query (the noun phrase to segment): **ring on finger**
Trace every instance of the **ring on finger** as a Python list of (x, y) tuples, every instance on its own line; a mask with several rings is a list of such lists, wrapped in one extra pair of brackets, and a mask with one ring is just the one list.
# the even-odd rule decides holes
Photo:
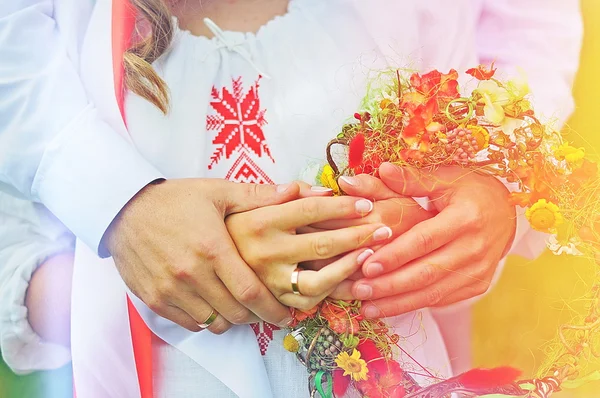
[(209, 327), (216, 319), (218, 315), (218, 313), (214, 310), (212, 310), (211, 313), (206, 319), (203, 323), (197, 325), (201, 328), (204, 329), (205, 329)]
[(292, 272), (291, 277), (291, 287), (293, 294), (297, 295), (301, 295), (299, 288), (298, 282), (299, 280), (299, 274), (302, 269), (298, 267)]

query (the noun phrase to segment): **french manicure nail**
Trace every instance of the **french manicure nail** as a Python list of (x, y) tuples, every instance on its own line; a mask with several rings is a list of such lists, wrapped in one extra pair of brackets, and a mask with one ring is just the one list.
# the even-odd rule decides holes
[(340, 179), (350, 186), (357, 186), (358, 184), (357, 178), (345, 176), (341, 176)]
[(293, 184), (284, 184), (282, 185), (278, 185), (276, 190), (277, 190), (278, 193), (283, 193), (287, 191), (292, 185)]
[(368, 318), (376, 318), (380, 317), (380, 312), (376, 307), (371, 305), (372, 306), (367, 306), (364, 311), (364, 315)]
[(373, 210), (374, 206), (373, 202), (370, 201), (365, 199), (361, 199), (355, 203), (355, 209), (359, 214), (364, 215), (368, 214), (369, 213)]
[(358, 265), (362, 265), (370, 256), (374, 254), (374, 252), (372, 249), (368, 249), (363, 252), (357, 257), (357, 261)]
[(369, 299), (372, 295), (372, 288), (367, 285), (361, 284), (356, 287), (356, 298), (360, 300), (365, 300)]
[(387, 227), (382, 227), (376, 230), (373, 234), (373, 239), (376, 241), (382, 241), (391, 238), (393, 233), (391, 228), (386, 226)]
[(370, 263), (366, 268), (366, 272), (365, 272), (367, 277), (374, 277), (378, 276), (382, 274), (384, 270), (382, 264), (378, 263)]
[(279, 325), (279, 326), (284, 327), (290, 326), (292, 324), (293, 320), (294, 319), (290, 317), (283, 320)]
[(311, 189), (312, 192), (321, 193), (325, 193), (334, 191), (330, 188), (317, 186), (312, 186)]

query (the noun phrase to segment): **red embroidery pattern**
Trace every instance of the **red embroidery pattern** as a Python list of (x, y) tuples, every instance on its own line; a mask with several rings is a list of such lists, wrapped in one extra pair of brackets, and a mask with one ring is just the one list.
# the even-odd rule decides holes
[(259, 345), (260, 351), (262, 356), (265, 356), (268, 349), (270, 343), (274, 338), (273, 334), (275, 330), (280, 330), (281, 328), (275, 325), (261, 321), (260, 323), (250, 324), (253, 330), (257, 337), (257, 341)]
[(230, 181), (242, 183), (267, 184), (275, 184), (260, 167), (248, 156), (246, 152), (243, 152), (234, 164), (226, 176), (226, 179)]
[(260, 100), (258, 94), (259, 80), (245, 93), (241, 77), (232, 80), (232, 92), (224, 87), (219, 92), (214, 85), (211, 93), (213, 100), (210, 104), (217, 114), (207, 116), (206, 131), (216, 131), (217, 135), (212, 142), (217, 147), (211, 157), (211, 162), (208, 167), (209, 170), (221, 160), (224, 155), (227, 160), (237, 150), (250, 151), (260, 158), (265, 154), (274, 162), (265, 138), (262, 127), (266, 124), (265, 111), (260, 109)]

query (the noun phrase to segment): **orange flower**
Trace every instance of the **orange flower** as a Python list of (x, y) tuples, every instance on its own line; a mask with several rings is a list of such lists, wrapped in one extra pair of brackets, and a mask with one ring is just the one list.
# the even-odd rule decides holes
[(489, 80), (494, 76), (497, 69), (498, 68), (494, 68), (494, 63), (492, 63), (489, 70), (485, 65), (480, 65), (476, 68), (472, 68), (466, 71), (466, 73), (474, 77), (478, 80)]
[(460, 93), (458, 91), (458, 72), (453, 69), (447, 74), (443, 74), (436, 70), (434, 70), (424, 75), (421, 75), (416, 73), (411, 76), (410, 82), (417, 92), (429, 98), (436, 97), (448, 101), (460, 97)]
[(318, 305), (308, 310), (304, 311), (298, 309), (292, 308), (291, 312), (292, 317), (294, 321), (294, 325), (297, 325), (298, 323), (310, 318), (313, 318), (317, 312), (318, 308)]
[(417, 144), (419, 144), (419, 150), (424, 151), (428, 151), (428, 145), (431, 139), (431, 134), (444, 130), (444, 125), (434, 121), (434, 117), (438, 110), (437, 100), (432, 97), (426, 104), (418, 106), (415, 110), (413, 115), (410, 119), (408, 124), (403, 130), (401, 135), (405, 142), (410, 146)]
[(328, 321), (329, 328), (337, 333), (341, 334), (348, 333), (353, 334), (359, 331), (358, 316), (353, 315), (346, 310), (330, 302), (324, 302), (321, 307), (320, 315)]

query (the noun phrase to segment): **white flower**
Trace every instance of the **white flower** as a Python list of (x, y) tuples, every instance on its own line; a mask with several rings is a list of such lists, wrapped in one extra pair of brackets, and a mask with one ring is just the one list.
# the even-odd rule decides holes
[(566, 245), (561, 244), (555, 235), (551, 235), (547, 243), (547, 247), (552, 253), (556, 255), (560, 255), (564, 254), (576, 256), (581, 256), (584, 254), (576, 248), (580, 241), (577, 237), (572, 237)]

